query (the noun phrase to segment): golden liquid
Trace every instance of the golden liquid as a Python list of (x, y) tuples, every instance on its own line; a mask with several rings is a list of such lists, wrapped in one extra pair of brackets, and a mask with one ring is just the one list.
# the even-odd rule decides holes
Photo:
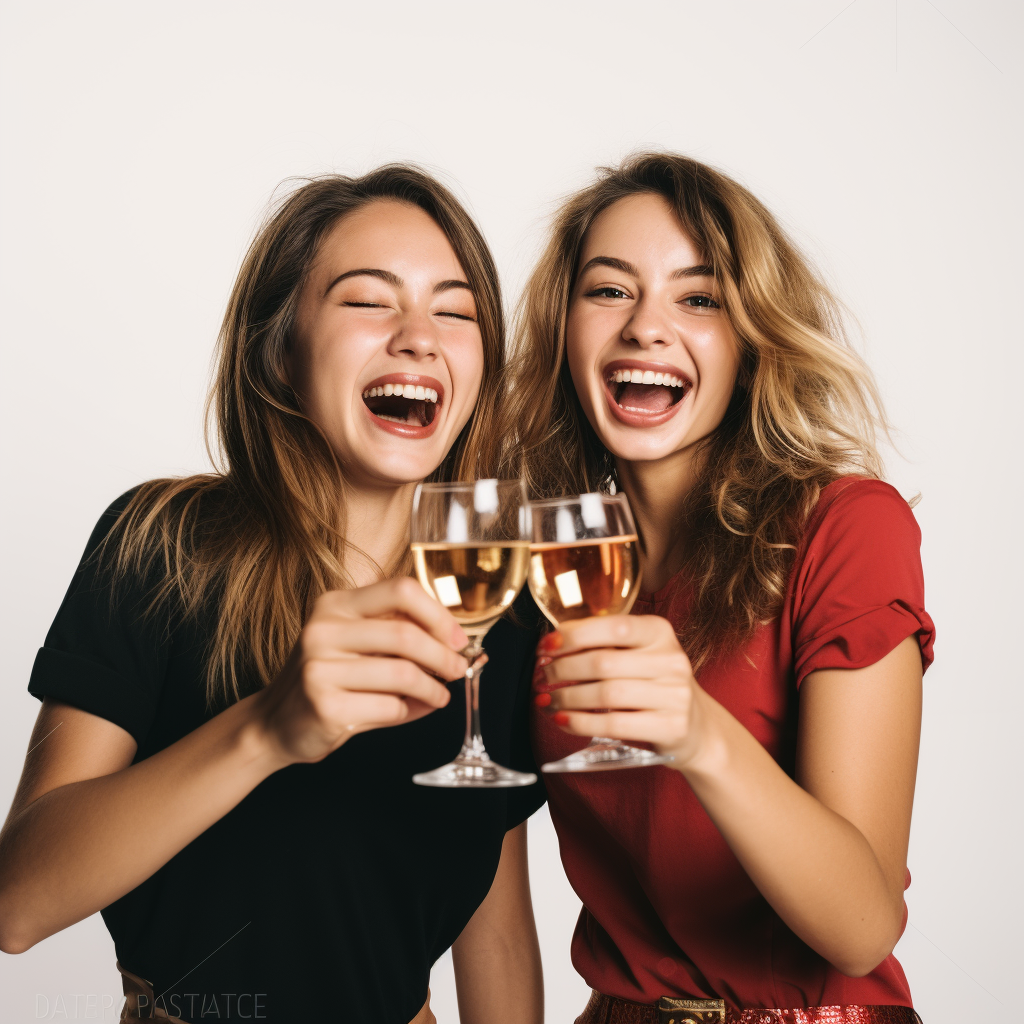
[(437, 543), (415, 543), (411, 545), (416, 573), (421, 584), (445, 606), (470, 636), (482, 636), (511, 604), (524, 584), (529, 567), (530, 547), (527, 541), (493, 545)]
[(640, 576), (639, 551), (636, 535), (608, 538), (598, 538), (566, 543), (540, 543), (531, 546), (530, 589), (541, 610), (556, 626), (562, 622), (586, 617), (628, 613), (638, 593)]

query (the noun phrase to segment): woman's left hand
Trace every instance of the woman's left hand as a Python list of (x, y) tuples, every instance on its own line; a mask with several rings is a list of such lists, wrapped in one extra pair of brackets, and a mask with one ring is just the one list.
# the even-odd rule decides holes
[(651, 743), (659, 753), (674, 755), (673, 768), (684, 769), (699, 753), (707, 719), (706, 704), (710, 699), (695, 680), (690, 663), (668, 621), (660, 616), (620, 615), (576, 620), (565, 623), (556, 631), (545, 635), (538, 646), (538, 667), (542, 667), (548, 686), (556, 688), (537, 695), (536, 704), (549, 710), (556, 724), (569, 733)]

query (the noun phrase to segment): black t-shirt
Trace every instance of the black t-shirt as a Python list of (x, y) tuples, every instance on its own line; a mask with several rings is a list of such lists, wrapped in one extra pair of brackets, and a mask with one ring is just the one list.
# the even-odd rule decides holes
[[(412, 723), (358, 734), (320, 763), (290, 766), (275, 773), (141, 885), (101, 911), (123, 967), (151, 981), (161, 1007), (187, 1021), (263, 1019), (279, 1024), (315, 1020), (407, 1024), (426, 999), (430, 967), (454, 941), (486, 895), (495, 874), (505, 833), (531, 815), (544, 801), (543, 786), (488, 790), (448, 790), (415, 786), (410, 777), (448, 762), (459, 751), (465, 724), (463, 684), (458, 681), (448, 706)], [(137, 740), (137, 762), (177, 741), (207, 720), (204, 659), (214, 624), (211, 617), (186, 622), (168, 605), (146, 615), (153, 579), (131, 581), (112, 598), (110, 580), (89, 558), (128, 500), (124, 495), (101, 518), (33, 668), (28, 690), (75, 706), (122, 726)], [(489, 752), (497, 762), (522, 770), (535, 770), (529, 747), (527, 713), (538, 613), (528, 596), (520, 596), (513, 619), (495, 624), (484, 643), (490, 658), (481, 683), (482, 732)]]

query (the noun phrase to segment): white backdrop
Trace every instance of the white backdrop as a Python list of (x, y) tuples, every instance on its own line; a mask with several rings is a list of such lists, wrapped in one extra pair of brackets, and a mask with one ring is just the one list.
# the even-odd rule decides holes
[[(288, 176), (333, 171), (359, 173), (390, 159), (414, 159), (454, 182), (493, 245), (510, 301), (518, 292), (557, 198), (589, 179), (594, 168), (642, 147), (674, 148), (727, 170), (762, 197), (817, 260), (855, 315), (900, 436), (889, 477), (907, 495), (920, 490), (928, 605), (938, 625), (937, 661), (926, 680), (924, 732), (911, 849), (910, 925), (897, 950), (926, 1023), (1015, 1018), (1021, 944), (1019, 725), (1024, 707), (1014, 641), (1021, 611), (1019, 414), (1022, 334), (1017, 307), (1021, 274), (1021, 5), (1008, 0), (840, 0), (521, 3), (179, 2), (172, 4), (7, 0), (2, 6), (2, 266), (4, 499), (0, 803), (9, 806), (38, 703), (24, 691), (31, 665), (96, 517), (113, 497), (141, 479), (204, 469), (200, 422), (214, 337), (240, 257), (277, 184)], [(111, 1019), (118, 986), (111, 941), (96, 916), (16, 957), (0, 955), (0, 1024), (42, 1019)], [(566, 1024), (580, 1011), (587, 991), (570, 966), (567, 944), (579, 904), (564, 880), (546, 811), (531, 821), (532, 877), (545, 963), (549, 1023)], [(434, 971), (434, 1009), (442, 1024), (458, 1020), (448, 957)]]

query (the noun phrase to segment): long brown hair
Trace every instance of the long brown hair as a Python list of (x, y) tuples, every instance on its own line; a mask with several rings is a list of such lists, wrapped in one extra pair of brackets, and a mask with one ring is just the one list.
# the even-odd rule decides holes
[(602, 489), (616, 481), (615, 462), (586, 419), (572, 383), (565, 352), (566, 321), (586, 231), (602, 211), (626, 196), (649, 193), (665, 198), (713, 271), (720, 303), (739, 337), (741, 360), (737, 387), (722, 424), (698, 446), (698, 482), (678, 515), (688, 534), (686, 570), (694, 586), (694, 603), (682, 640), (696, 667), (713, 654), (739, 646), (780, 608), (800, 531), (823, 486), (846, 473), (881, 476), (874, 431), (885, 422), (871, 375), (847, 343), (837, 302), (764, 205), (734, 180), (702, 163), (674, 154), (644, 153), (602, 171), (598, 180), (566, 200), (557, 214), (549, 243), (527, 286), (515, 331), (516, 352), (508, 370), (506, 417), (510, 439), (500, 451), (507, 472), (522, 468), (534, 497)]
[[(208, 403), (207, 447), (219, 472), (146, 482), (133, 495), (101, 550), (120, 579), (131, 573), (154, 573), (160, 581), (150, 607), (173, 601), (184, 615), (214, 615), (217, 624), (208, 654), (207, 699), (211, 706), (239, 699), (246, 691), (270, 681), (282, 666), (316, 598), (325, 591), (352, 585), (345, 563), (368, 556), (347, 544), (344, 534), (344, 473), (323, 433), (301, 412), (283, 365), (302, 287), (325, 238), (340, 218), (375, 200), (409, 202), (427, 212), (444, 232), (473, 290), (485, 356), (479, 405), (432, 479), (459, 479), (478, 468), (478, 438), (492, 429), (494, 382), (504, 363), (504, 326), (497, 271), (484, 238), (453, 194), (433, 177), (410, 165), (390, 164), (357, 178), (329, 175), (308, 180), (280, 202), (258, 232), (241, 266), (218, 337), (218, 367)], [(405, 553), (392, 565), (375, 567), (382, 578), (404, 570)]]

